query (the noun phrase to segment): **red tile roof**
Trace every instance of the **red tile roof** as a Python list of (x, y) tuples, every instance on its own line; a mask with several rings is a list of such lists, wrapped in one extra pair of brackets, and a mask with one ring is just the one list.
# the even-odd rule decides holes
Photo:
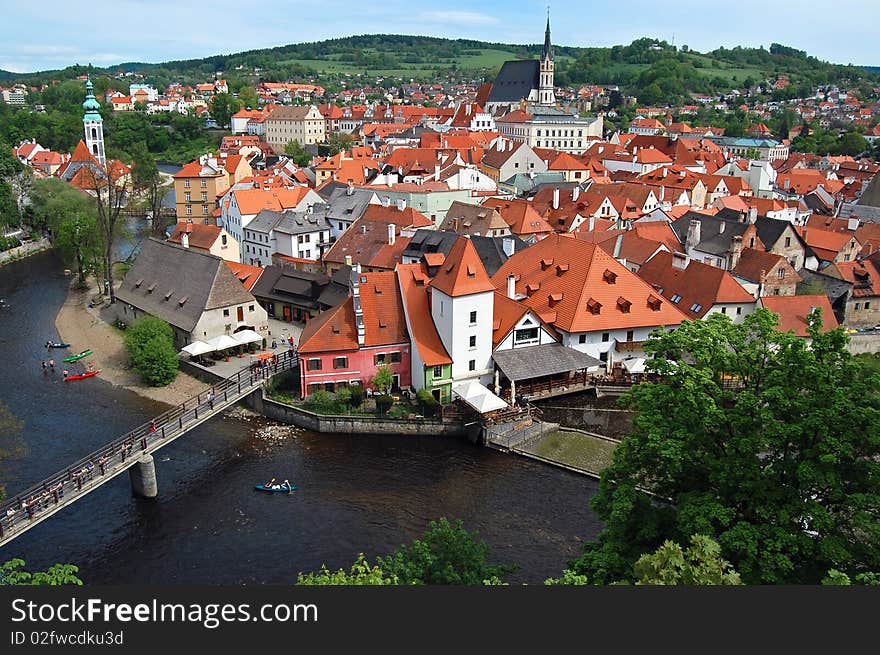
[(215, 225), (208, 225), (197, 223), (178, 222), (168, 240), (170, 243), (181, 244), (182, 240), (182, 235), (185, 231), (189, 234), (189, 246), (205, 250), (210, 250), (220, 235), (222, 228)]
[(839, 326), (827, 295), (801, 295), (799, 296), (770, 296), (762, 298), (760, 302), (767, 309), (779, 315), (779, 322), (778, 329), (783, 332), (794, 331), (795, 335), (807, 338), (807, 318), (814, 307), (822, 308), (822, 333), (835, 329)]
[(353, 303), (353, 299), (349, 297), (337, 306), (329, 309), (306, 323), (301, 335), (298, 350), (302, 354), (359, 350)]
[(241, 214), (246, 215), (258, 214), (263, 209), (278, 211), (297, 207), (310, 190), (305, 187), (295, 187), (291, 188), (245, 189), (239, 189), (232, 191)]
[(800, 277), (782, 256), (763, 250), (752, 248), (743, 248), (738, 262), (731, 272), (735, 276), (756, 283), (762, 282), (777, 265), (782, 264), (786, 271), (785, 282), (790, 283), (797, 283), (803, 281)]
[(688, 317), (668, 302), (652, 303), (656, 310), (649, 306), (649, 299), (659, 300), (659, 296), (653, 288), (595, 244), (587, 243), (566, 235), (553, 234), (524, 250), (515, 253), (493, 276), (492, 281), (498, 291), (506, 291), (508, 273), (516, 276), (516, 292), (528, 296), (520, 301), (554, 327), (572, 333), (678, 324)]
[(432, 288), (436, 289), (451, 297), (457, 297), (490, 291), (494, 291), (494, 287), (470, 239), (461, 235), (455, 242), (446, 257), (443, 264), (431, 283)]
[(422, 269), (421, 264), (402, 264), (397, 267), (398, 282), (409, 319), (409, 325), (413, 343), (417, 350), (420, 358), (426, 366), (434, 366), (453, 363), (438, 334), (432, 318), (429, 299), (429, 279)]
[(224, 260), (233, 273), (245, 287), (250, 292), (258, 280), (264, 269), (262, 267)]

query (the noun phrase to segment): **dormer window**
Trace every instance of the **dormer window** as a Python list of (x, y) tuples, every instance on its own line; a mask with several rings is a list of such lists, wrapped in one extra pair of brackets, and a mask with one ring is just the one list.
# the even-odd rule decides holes
[(674, 294), (670, 299), (671, 303), (677, 304), (681, 301), (682, 297), (678, 294)]
[(617, 300), (617, 308), (623, 313), (629, 313), (631, 308), (632, 303), (626, 299), (621, 296)]
[(602, 307), (601, 303), (592, 298), (590, 298), (587, 303), (587, 311), (594, 315), (599, 315)]
[(569, 270), (569, 265), (564, 263), (556, 266), (556, 274), (559, 278), (560, 277), (566, 272)]
[(617, 274), (610, 270), (611, 269), (606, 269), (603, 274), (603, 279), (606, 283), (611, 284), (616, 284)]
[(564, 295), (561, 291), (556, 293), (551, 293), (548, 297), (550, 306), (553, 306), (563, 300)]
[(649, 295), (647, 302), (648, 307), (653, 311), (659, 311), (662, 304), (662, 300), (653, 295)]
[(546, 270), (553, 265), (553, 259), (546, 259), (546, 258), (541, 260), (541, 266), (542, 270)]
[(699, 313), (702, 309), (702, 305), (698, 303), (694, 303), (690, 308), (690, 311), (695, 313)]

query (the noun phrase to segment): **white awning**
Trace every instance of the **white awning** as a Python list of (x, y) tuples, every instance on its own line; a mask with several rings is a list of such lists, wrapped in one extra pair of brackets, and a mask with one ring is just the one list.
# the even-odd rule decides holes
[(215, 350), (223, 350), (241, 345), (241, 344), (230, 336), (223, 334), (208, 341), (207, 344), (211, 346)]
[(643, 358), (634, 358), (632, 359), (623, 360), (622, 363), (625, 369), (630, 373), (645, 373), (645, 364), (646, 360)]
[(509, 405), (503, 400), (477, 381), (473, 380), (466, 382), (462, 382), (457, 384), (453, 384), (452, 389), (453, 393), (458, 396), (469, 405), (482, 414), (506, 408)]
[(183, 348), (181, 352), (194, 356), (204, 354), (215, 350), (214, 346), (202, 341), (197, 340)]
[(233, 334), (232, 337), (237, 343), (242, 344), (261, 342), (263, 338), (260, 334), (253, 330), (247, 329)]

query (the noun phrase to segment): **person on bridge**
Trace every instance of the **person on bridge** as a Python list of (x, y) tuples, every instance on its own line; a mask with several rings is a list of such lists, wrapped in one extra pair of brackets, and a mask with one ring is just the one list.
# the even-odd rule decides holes
[(207, 398), (210, 407), (213, 411), (214, 406), (214, 402), (215, 396), (213, 392), (214, 391), (210, 392), (209, 393)]
[(151, 433), (155, 433), (157, 430), (157, 428), (154, 420), (151, 420), (150, 423), (150, 431)]

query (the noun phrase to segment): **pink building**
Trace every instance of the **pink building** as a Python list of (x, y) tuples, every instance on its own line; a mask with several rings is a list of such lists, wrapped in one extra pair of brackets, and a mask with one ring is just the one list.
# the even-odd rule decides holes
[(389, 365), (395, 377), (394, 388), (411, 386), (411, 371), (410, 340), (405, 323), (403, 307), (396, 274), (392, 271), (361, 273), (356, 266), (352, 271), (350, 286), (352, 295), (344, 301), (308, 322), (302, 334), (299, 346), (302, 394), (304, 398), (320, 389), (331, 391), (353, 384), (360, 384), (367, 388), (381, 366)]

